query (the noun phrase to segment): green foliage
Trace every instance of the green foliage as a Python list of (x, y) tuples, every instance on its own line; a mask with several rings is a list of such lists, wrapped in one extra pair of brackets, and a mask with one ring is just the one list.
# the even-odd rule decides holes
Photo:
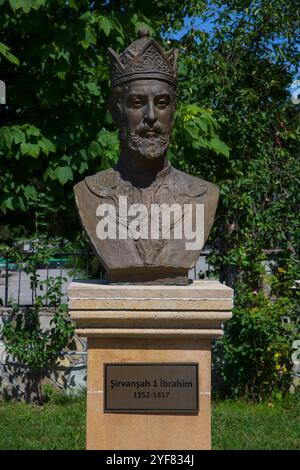
[(87, 175), (110, 167), (116, 162), (118, 155), (118, 139), (107, 107), (110, 90), (107, 48), (111, 47), (119, 51), (136, 38), (137, 28), (146, 23), (156, 37), (172, 27), (173, 32), (181, 28), (185, 17), (201, 13), (205, 3), (193, 0), (182, 2), (177, 0), (165, 1), (148, 1), (126, 0), (122, 2), (105, 2), (49, 0), (5, 0), (0, 3), (0, 77), (7, 85), (7, 106), (0, 107), (1, 119), (4, 125), (0, 133), (0, 213), (4, 214), (12, 235), (31, 236), (34, 231), (35, 207), (40, 204), (46, 204), (48, 208), (48, 222), (49, 236), (62, 235), (73, 241), (80, 229), (75, 209), (72, 186)]
[[(300, 14), (291, 0), (266, 2), (258, 0), (249, 2), (233, 1), (216, 1), (210, 2), (205, 13), (195, 23), (180, 42), (186, 53), (181, 57), (179, 88), (180, 100), (186, 103), (197, 103), (204, 108), (213, 110), (213, 115), (220, 127), (218, 132), (221, 138), (231, 150), (225, 157), (204, 150), (198, 151), (198, 161), (191, 161), (188, 151), (185, 157), (185, 169), (201, 175), (206, 179), (215, 182), (220, 188), (220, 202), (216, 221), (210, 241), (217, 241), (218, 251), (210, 260), (219, 271), (233, 264), (240, 277), (254, 289), (261, 289), (264, 271), (260, 263), (266, 258), (264, 249), (281, 249), (281, 266), (290, 271), (290, 278), (299, 279), (299, 244), (300, 226), (299, 211), (300, 137), (299, 105), (293, 105), (288, 88), (299, 73), (300, 50), (298, 46), (300, 38)], [(209, 35), (201, 27), (206, 20), (212, 22), (212, 31)], [(290, 282), (285, 289), (280, 295), (289, 295)]]
[[(216, 249), (209, 259), (216, 270), (226, 274), (228, 267), (234, 268), (236, 286), (234, 318), (225, 325), (225, 335), (218, 343), (224, 354), (224, 391), (229, 396), (246, 394), (251, 399), (271, 398), (274, 393), (278, 397), (288, 390), (291, 380), (291, 366), (292, 342), (296, 337), (295, 303), (299, 297), (299, 291), (292, 290), (296, 279), (300, 279), (299, 248), (300, 222), (299, 215), (300, 133), (299, 106), (292, 103), (289, 88), (299, 72), (300, 13), (290, 0), (266, 2), (258, 0), (249, 2), (216, 0), (211, 2), (197, 27), (193, 27), (180, 41), (188, 52), (180, 68), (180, 93), (184, 102), (199, 103), (202, 107), (211, 109), (220, 127), (218, 133), (231, 150), (228, 156), (221, 158), (207, 151), (201, 152), (197, 164), (187, 161), (186, 170), (201, 174), (205, 179), (215, 182), (220, 188), (220, 202), (216, 220), (210, 240), (215, 242)], [(268, 250), (279, 250), (271, 263), (272, 275), (267, 279), (264, 264), (268, 258)], [(213, 16), (213, 31), (209, 34), (203, 31), (200, 23)], [(271, 301), (264, 296), (263, 289), (270, 288)], [(290, 317), (290, 325), (283, 322), (284, 316)], [(240, 282), (246, 287), (243, 291), (237, 288)], [(292, 8), (295, 15), (289, 15)]]
[[(255, 367), (247, 369), (246, 362), (235, 363), (241, 367), (237, 389), (228, 380), (229, 392), (239, 393), (249, 382), (246, 373), (251, 375), (251, 393), (252, 397), (267, 394), (269, 385), (263, 385), (263, 373), (278, 389), (286, 390), (290, 370), (287, 358), (291, 351), (291, 335), (286, 326), (281, 326), (280, 316), (286, 313), (292, 297), (300, 296), (292, 288), (295, 280), (300, 278), (299, 251), (300, 229), (299, 209), (300, 139), (299, 105), (294, 105), (290, 98), (289, 87), (299, 74), (300, 13), (293, 0), (251, 1), (232, 0), (192, 1), (126, 0), (119, 2), (62, 1), (2, 0), (0, 4), (0, 78), (6, 82), (8, 106), (0, 106), (1, 117), (4, 125), (0, 131), (0, 212), (7, 218), (0, 225), (0, 237), (8, 245), (15, 236), (30, 236), (36, 233), (36, 225), (41, 226), (48, 237), (61, 236), (77, 243), (84, 244), (74, 205), (72, 186), (87, 175), (110, 167), (117, 161), (119, 149), (117, 135), (107, 108), (110, 89), (107, 47), (120, 51), (136, 37), (136, 31), (143, 24), (147, 24), (156, 38), (162, 37), (166, 48), (178, 47), (180, 51), (177, 110), (169, 156), (174, 166), (212, 182), (220, 186), (220, 201), (216, 221), (209, 241), (216, 249), (210, 259), (216, 270), (224, 273), (231, 265), (235, 269), (237, 281), (245, 283), (248, 290), (263, 291), (266, 275), (263, 263), (267, 260), (266, 250), (278, 250), (269, 281), (271, 294), (277, 300), (273, 303), (258, 296), (253, 299), (238, 292), (236, 298), (237, 310), (225, 333), (224, 345), (235, 357), (248, 358), (249, 348), (242, 354), (236, 349), (245, 342), (239, 334), (243, 317), (257, 357), (265, 358), (255, 348), (260, 334), (266, 350), (266, 364), (255, 382), (252, 374)], [(176, 31), (180, 30), (186, 17), (190, 18), (191, 27), (181, 39), (172, 39)], [(268, 321), (281, 338), (277, 343), (268, 328)], [(270, 368), (279, 366), (288, 370), (279, 369), (271, 381)], [(210, 33), (206, 31), (207, 20), (211, 24)]]
[(19, 65), (19, 59), (8, 51), (10, 51), (10, 48), (5, 45), (6, 44), (0, 43), (0, 54), (1, 54), (10, 62), (16, 65)]
[[(46, 280), (41, 280), (37, 270), (41, 264), (45, 263), (58, 248), (54, 245), (44, 244), (39, 241), (33, 244), (33, 252), (29, 255), (24, 263), (22, 255), (17, 249), (10, 249), (7, 256), (19, 263), (23, 264), (22, 268), (29, 277), (32, 289), (35, 294), (34, 306), (21, 310), (18, 305), (12, 305), (12, 314), (10, 320), (4, 324), (1, 330), (6, 349), (12, 356), (23, 364), (36, 369), (38, 374), (43, 374), (46, 368), (52, 367), (56, 360), (61, 354), (72, 338), (74, 333), (74, 326), (71, 322), (68, 315), (67, 305), (60, 303), (61, 290), (62, 284), (66, 279), (60, 276), (56, 277), (49, 276)], [(47, 307), (53, 311), (53, 316), (50, 322), (50, 328), (46, 329), (41, 327), (39, 315), (44, 308), (47, 301)]]
[(51, 327), (47, 330), (43, 330), (40, 325), (39, 318), (39, 311), (35, 308), (29, 309), (25, 312), (16, 311), (10, 321), (2, 327), (2, 334), (6, 349), (11, 355), (23, 364), (35, 369), (39, 369), (41, 374), (46, 367), (51, 367), (57, 358), (61, 356), (63, 350), (70, 340), (73, 334), (74, 330), (73, 326), (68, 318), (66, 305), (61, 305), (55, 309), (54, 315), (51, 321)]
[[(5, 125), (0, 131), (0, 210), (4, 215), (13, 235), (18, 230), (20, 236), (30, 236), (34, 230), (34, 208), (38, 201), (47, 203), (50, 234), (61, 235), (73, 240), (79, 229), (71, 186), (88, 175), (107, 168), (114, 164), (118, 156), (118, 140), (107, 106), (110, 88), (107, 50), (109, 46), (120, 52), (134, 38), (138, 27), (146, 23), (155, 36), (174, 33), (181, 28), (185, 16), (192, 17), (192, 27), (181, 40), (165, 40), (165, 47), (180, 47), (178, 107), (170, 154), (173, 165), (220, 185), (221, 193), (217, 222), (211, 240), (217, 240), (222, 254), (211, 259), (218, 270), (231, 263), (258, 289), (261, 278), (260, 267), (263, 249), (284, 248), (287, 259), (292, 259), (287, 250), (299, 244), (298, 192), (299, 157), (299, 106), (291, 103), (288, 88), (294, 78), (299, 59), (299, 13), (291, 0), (268, 2), (227, 2), (170, 1), (140, 2), (128, 0), (121, 3), (106, 2), (100, 6), (87, 0), (82, 2), (6, 0), (0, 4), (0, 75), (7, 85), (8, 106), (0, 108)], [(203, 30), (202, 23), (213, 18), (213, 28), (210, 35)], [(18, 57), (18, 63), (8, 53)]]
[[(258, 0), (251, 2), (224, 2), (218, 1), (210, 2), (206, 12), (180, 41), (187, 52), (180, 65), (179, 95), (184, 103), (197, 103), (205, 109), (211, 109), (219, 127), (218, 134), (230, 149), (229, 154), (219, 155), (203, 148), (194, 159), (188, 151), (183, 160), (183, 168), (216, 183), (220, 188), (220, 202), (216, 220), (210, 240), (215, 242), (216, 249), (209, 259), (216, 270), (226, 274), (230, 266), (235, 272), (235, 306), (232, 320), (225, 324), (225, 335), (218, 343), (217, 367), (223, 370), (223, 393), (228, 396), (245, 395), (250, 399), (277, 398), (288, 391), (291, 381), (291, 367), (292, 341), (297, 337), (295, 305), (300, 293), (291, 289), (300, 276), (299, 251), (300, 220), (299, 213), (300, 133), (299, 106), (292, 103), (288, 88), (296, 77), (300, 57), (299, 44), (300, 34), (298, 9), (292, 17), (288, 12), (294, 6), (292, 1), (263, 2)], [(267, 250), (279, 250), (271, 264), (272, 273), (267, 280), (264, 264), (268, 258)], [(213, 14), (213, 31), (209, 34), (203, 31), (200, 23)], [(272, 302), (262, 293), (268, 283)], [(245, 290), (238, 289), (238, 283), (244, 283)], [(288, 317), (291, 323), (284, 323), (284, 317)]]
[(233, 397), (243, 396), (252, 400), (279, 400), (288, 392), (291, 382), (292, 367), (291, 352), (291, 344), (298, 336), (296, 325), (291, 321), (294, 316), (294, 306), (288, 298), (282, 297), (272, 301), (261, 292), (248, 292), (244, 289), (239, 291), (233, 312), (233, 317), (225, 325), (225, 335), (217, 344), (216, 350), (218, 366), (222, 372), (223, 382), (223, 394)]
[(219, 124), (214, 118), (210, 109), (203, 109), (194, 103), (188, 104), (179, 104), (175, 117), (175, 124), (172, 136), (172, 142), (170, 146), (169, 155), (170, 160), (177, 166), (179, 166), (183, 169), (188, 168), (197, 168), (199, 164), (199, 152), (204, 149), (210, 150), (217, 155), (221, 154), (221, 156), (229, 157), (229, 149), (227, 145), (221, 141), (217, 133), (219, 129)]

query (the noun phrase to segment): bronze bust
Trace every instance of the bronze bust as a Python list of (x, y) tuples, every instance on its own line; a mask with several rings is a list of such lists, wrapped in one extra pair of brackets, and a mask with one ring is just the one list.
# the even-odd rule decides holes
[[(149, 37), (149, 30), (143, 29), (139, 31), (139, 38), (118, 56), (114, 51), (110, 49), (112, 92), (110, 107), (114, 121), (119, 129), (121, 150), (118, 163), (115, 167), (88, 177), (73, 187), (80, 219), (94, 249), (107, 272), (108, 281), (117, 283), (188, 284), (188, 270), (194, 266), (212, 227), (217, 206), (219, 190), (215, 185), (177, 170), (170, 165), (166, 156), (174, 118), (176, 86), (177, 50), (165, 52), (155, 40)], [(163, 223), (153, 226), (154, 213), (158, 214), (155, 222), (161, 222), (163, 217), (159, 212), (162, 208), (166, 208), (169, 218), (169, 234), (164, 232), (165, 227)], [(192, 237), (179, 229), (187, 219), (190, 224), (189, 232), (196, 235), (202, 231), (202, 235), (193, 246), (188, 244)], [(107, 231), (111, 224), (118, 226), (118, 230), (112, 230), (113, 236), (103, 235), (105, 223)], [(203, 207), (201, 224), (197, 223), (197, 207)], [(177, 236), (173, 236), (178, 227)]]

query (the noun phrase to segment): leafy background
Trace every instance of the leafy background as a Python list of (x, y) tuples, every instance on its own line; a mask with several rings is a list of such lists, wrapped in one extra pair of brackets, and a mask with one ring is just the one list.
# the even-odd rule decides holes
[[(247, 325), (249, 336), (264, 319), (267, 311), (278, 312), (260, 298), (253, 308), (253, 295), (258, 292), (269, 297), (277, 300), (282, 318), (286, 313), (280, 299), (286, 299), (291, 317), (296, 318), (292, 287), (299, 274), (299, 212), (300, 138), (299, 105), (292, 103), (289, 89), (293, 81), (299, 77), (300, 41), (300, 12), (293, 0), (176, 1), (144, 0), (105, 1), (69, 0), (0, 0), (0, 77), (7, 86), (7, 106), (0, 106), (1, 125), (0, 134), (0, 244), (8, 246), (18, 237), (33, 237), (40, 226), (46, 238), (59, 236), (76, 244), (85, 244), (75, 209), (72, 186), (87, 175), (111, 167), (117, 160), (119, 147), (117, 135), (107, 108), (110, 90), (107, 47), (120, 51), (136, 38), (137, 29), (142, 25), (148, 25), (154, 37), (163, 42), (165, 48), (178, 47), (180, 51), (176, 121), (169, 156), (175, 167), (213, 182), (220, 186), (221, 196), (216, 220), (209, 242), (214, 249), (210, 261), (222, 275), (234, 267), (237, 298), (236, 322), (241, 310), (256, 308), (256, 323), (250, 315)], [(241, 349), (228, 349), (224, 342), (228, 365), (233, 356), (255, 363), (261, 355), (241, 354)], [(272, 275), (267, 278), (262, 262), (267, 258), (267, 250), (278, 250)], [(280, 356), (277, 363), (278, 379), (286, 370), (290, 371), (290, 363)], [(228, 322), (227, 339), (238, 337), (233, 324)], [(274, 352), (274, 345), (281, 343), (267, 334), (268, 347)], [(230, 381), (229, 388), (233, 391), (237, 389)], [(289, 346), (293, 335), (289, 334)]]

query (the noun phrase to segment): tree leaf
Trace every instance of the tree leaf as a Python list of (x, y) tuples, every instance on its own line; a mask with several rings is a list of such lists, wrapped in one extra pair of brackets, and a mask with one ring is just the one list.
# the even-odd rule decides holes
[(10, 52), (10, 48), (1, 42), (0, 43), (0, 54), (1, 54), (10, 62), (16, 65), (20, 65), (20, 62), (18, 58)]
[(23, 10), (24, 13), (29, 13), (31, 9), (37, 10), (43, 5), (46, 3), (46, 0), (9, 0), (9, 3), (12, 9), (15, 11), (19, 9)]
[(96, 82), (90, 82), (86, 84), (86, 86), (88, 89), (90, 94), (94, 96), (100, 96), (100, 91), (99, 87)]
[(13, 197), (10, 196), (2, 201), (0, 206), (3, 212), (6, 213), (6, 209), (14, 210), (13, 201)]
[(27, 143), (22, 142), (20, 148), (22, 155), (28, 155), (34, 158), (36, 158), (38, 157), (40, 152), (40, 148), (39, 145), (35, 144)]
[(48, 152), (53, 152), (53, 154), (56, 150), (56, 148), (54, 144), (48, 139), (44, 137), (42, 139), (38, 141), (38, 144), (43, 152), (47, 155), (50, 153)]
[(96, 44), (97, 40), (97, 37), (95, 32), (94, 29), (89, 26), (86, 26), (82, 31), (80, 42), (80, 43), (84, 49), (86, 49), (92, 44)]
[(217, 154), (221, 154), (220, 153), (227, 157), (229, 156), (229, 147), (217, 137), (212, 138), (209, 143), (211, 149), (215, 151)]
[(34, 186), (30, 185), (27, 185), (24, 189), (24, 194), (27, 200), (37, 200), (38, 198), (38, 194)]
[(107, 37), (109, 35), (112, 28), (112, 22), (109, 18), (104, 16), (100, 16), (99, 19), (99, 26), (104, 32)]
[(101, 154), (101, 148), (100, 144), (96, 141), (92, 141), (89, 146), (88, 150), (90, 155), (94, 158), (99, 155)]
[(12, 126), (11, 131), (12, 129), (14, 143), (17, 144), (21, 143), (22, 142), (26, 139), (25, 133), (19, 128), (16, 126)]
[(53, 177), (56, 177), (60, 182), (63, 186), (67, 181), (71, 180), (72, 182), (73, 178), (73, 173), (71, 168), (67, 166), (62, 166), (64, 167), (58, 167), (54, 170), (53, 175)]
[(10, 127), (6, 126), (5, 126), (0, 129), (0, 147), (5, 148), (11, 148), (13, 141), (14, 135)]

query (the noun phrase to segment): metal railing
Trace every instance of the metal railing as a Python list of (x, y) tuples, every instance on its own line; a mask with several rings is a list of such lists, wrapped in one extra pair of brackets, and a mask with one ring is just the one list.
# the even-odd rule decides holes
[[(33, 305), (36, 297), (38, 295), (35, 287), (33, 287), (29, 277), (25, 270), (26, 260), (33, 253), (30, 251), (18, 251), (24, 259), (21, 263), (0, 254), (0, 305), (7, 307), (13, 302), (21, 306), (28, 306)], [(47, 262), (40, 264), (37, 268), (37, 272), (45, 283), (47, 294), (48, 290), (48, 282), (50, 277), (66, 277), (70, 280), (69, 272), (73, 276), (76, 271), (80, 277), (89, 278), (91, 259), (95, 257), (94, 252), (78, 251), (72, 252), (57, 252), (53, 253)], [(62, 284), (60, 295), (61, 300), (65, 294), (68, 282)], [(105, 272), (100, 270), (99, 275), (99, 279), (105, 279)], [(46, 296), (45, 307), (49, 304)]]
[[(19, 252), (25, 259), (19, 264), (0, 253), (0, 305), (6, 307), (11, 304), (11, 292), (13, 292), (13, 299), (16, 304), (20, 306), (28, 306), (33, 305), (37, 294), (36, 289), (30, 285), (30, 281), (28, 276), (24, 270), (26, 259), (34, 252), (23, 250)], [(60, 298), (61, 300), (65, 295), (68, 284), (74, 276), (76, 265), (80, 264), (80, 268), (81, 272), (75, 277), (86, 278), (90, 278), (91, 270), (91, 262), (92, 258), (96, 258), (94, 253), (90, 251), (81, 251), (67, 252), (59, 251), (52, 254), (50, 259), (44, 265), (40, 266), (40, 273), (44, 276), (43, 280), (45, 281), (47, 295), (47, 282), (50, 277), (68, 277), (67, 282), (63, 282)], [(189, 275), (190, 279), (198, 279), (200, 273), (202, 278), (206, 278), (214, 269), (207, 259), (207, 256), (212, 252), (208, 246), (200, 255), (194, 268), (190, 270)], [(230, 286), (234, 286), (234, 281), (237, 275), (235, 266), (227, 266), (217, 276), (219, 281)], [(265, 250), (267, 257), (267, 262), (270, 266), (272, 261), (281, 250)], [(93, 274), (92, 278), (105, 279), (105, 271), (100, 269), (97, 275)], [(45, 306), (49, 305), (46, 297)], [(23, 293), (26, 289), (26, 295)]]

